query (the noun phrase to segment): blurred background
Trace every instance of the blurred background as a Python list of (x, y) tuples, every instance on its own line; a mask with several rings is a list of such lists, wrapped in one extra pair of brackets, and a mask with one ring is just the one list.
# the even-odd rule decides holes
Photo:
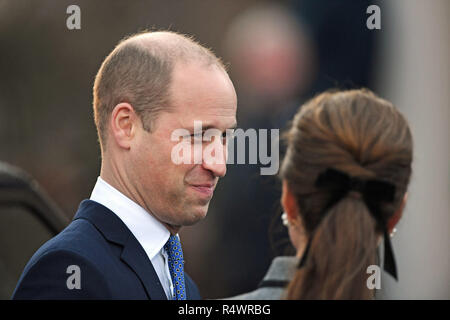
[[(100, 154), (92, 113), (92, 88), (94, 77), (104, 58), (122, 37), (146, 29), (168, 29), (191, 35), (225, 60), (238, 95), (238, 127), (261, 129), (284, 128), (303, 102), (318, 92), (331, 88), (352, 88), (367, 87), (394, 103), (410, 122), (414, 140), (413, 173), (406, 210), (393, 243), (399, 271), (399, 283), (384, 275), (380, 297), (387, 299), (450, 299), (450, 152), (449, 148), (450, 96), (450, 2), (446, 0), (371, 0), (301, 0), (269, 1), (239, 0), (97, 1), (0, 0), (0, 161), (14, 165), (0, 164), (0, 298), (8, 299), (26, 263), (36, 249), (71, 220), (81, 200), (89, 197), (100, 170)], [(181, 231), (187, 271), (197, 283), (204, 298), (222, 298), (255, 289), (275, 255), (289, 254), (291, 248), (279, 217), (280, 185), (275, 176), (260, 176), (258, 165), (235, 165), (228, 165), (228, 175), (219, 182), (206, 219)], [(381, 30), (369, 30), (366, 25), (368, 5), (377, 4), (381, 10)], [(66, 8), (74, 4), (81, 8), (81, 30), (68, 30)]]

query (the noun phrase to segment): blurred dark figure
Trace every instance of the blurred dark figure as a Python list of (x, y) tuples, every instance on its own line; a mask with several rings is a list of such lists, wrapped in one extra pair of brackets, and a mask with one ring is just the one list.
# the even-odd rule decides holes
[(377, 30), (369, 30), (365, 24), (369, 16), (366, 12), (368, 6), (379, 3), (375, 0), (362, 0), (358, 1), (346, 0), (335, 1), (327, 0), (314, 1), (310, 0), (291, 0), (293, 11), (307, 28), (310, 36), (313, 40), (318, 64), (317, 76), (309, 92), (308, 96), (314, 95), (331, 87), (338, 87), (342, 89), (369, 87), (371, 83), (374, 64)]
[[(225, 41), (226, 56), (231, 65), (231, 73), (238, 92), (238, 126), (243, 129), (279, 129), (281, 134), (301, 103), (316, 93), (332, 87), (347, 88), (369, 86), (373, 54), (374, 33), (365, 27), (367, 2), (326, 1), (296, 1), (290, 9), (275, 4), (252, 8), (238, 16), (230, 25)], [(214, 229), (217, 233), (214, 244), (209, 244), (211, 260), (207, 267), (216, 271), (217, 280), (213, 287), (203, 284), (199, 284), (203, 290), (219, 297), (233, 295), (253, 289), (263, 277), (273, 257), (294, 252), (278, 216), (273, 220), (274, 213), (281, 212), (280, 204), (281, 188), (275, 176), (260, 176), (260, 165), (228, 165), (227, 175), (218, 187), (217, 197), (212, 203), (210, 219), (214, 219)], [(279, 151), (283, 155), (283, 145)]]
[(26, 263), (38, 247), (62, 230), (68, 223), (68, 219), (35, 180), (21, 169), (0, 161), (0, 280), (0, 300), (10, 298), (22, 271)]

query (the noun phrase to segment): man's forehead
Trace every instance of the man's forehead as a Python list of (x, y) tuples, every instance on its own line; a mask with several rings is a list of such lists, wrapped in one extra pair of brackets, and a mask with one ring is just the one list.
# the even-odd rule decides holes
[[(176, 91), (172, 91), (171, 100), (171, 112), (174, 117), (179, 117), (180, 122), (190, 124), (192, 127), (194, 121), (201, 121), (205, 127), (212, 127), (221, 128), (225, 126), (233, 126), (235, 123), (237, 103), (236, 95), (233, 86), (223, 82), (212, 79), (213, 84), (192, 84), (185, 86), (178, 86)], [(196, 81), (194, 77), (192, 81)]]
[(234, 129), (237, 124), (235, 115), (229, 115), (227, 116), (210, 116), (188, 117), (180, 119), (177, 122), (180, 128), (183, 128), (193, 132), (195, 128), (196, 129), (201, 128), (201, 130), (216, 129), (222, 130), (229, 129)]
[(202, 130), (206, 130), (212, 128), (223, 130), (230, 128), (235, 128), (237, 124), (236, 117), (236, 105), (232, 106), (223, 107), (219, 105), (208, 105), (204, 106), (184, 104), (178, 104), (177, 106), (173, 106), (160, 113), (158, 117), (158, 126), (161, 124), (167, 129), (171, 130), (181, 128), (193, 131), (196, 123), (201, 123)]

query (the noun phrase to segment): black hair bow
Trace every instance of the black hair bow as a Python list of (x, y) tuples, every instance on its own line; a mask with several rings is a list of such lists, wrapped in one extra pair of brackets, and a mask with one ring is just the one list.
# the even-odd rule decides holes
[[(375, 179), (363, 179), (356, 177), (351, 177), (347, 174), (336, 169), (329, 168), (319, 175), (316, 181), (316, 187), (328, 190), (331, 194), (331, 200), (325, 208), (325, 212), (351, 191), (356, 191), (360, 193), (370, 212), (377, 222), (384, 229), (384, 269), (397, 280), (397, 271), (392, 247), (388, 233), (386, 222), (380, 210), (380, 204), (383, 202), (393, 202), (395, 194), (395, 186), (388, 182)], [(308, 253), (311, 242), (311, 236), (299, 265), (301, 268), (305, 263), (306, 257)]]

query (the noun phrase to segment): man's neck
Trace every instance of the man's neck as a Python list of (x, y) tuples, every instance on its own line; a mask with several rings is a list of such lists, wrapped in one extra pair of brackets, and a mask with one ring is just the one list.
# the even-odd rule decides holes
[(105, 167), (103, 162), (100, 173), (100, 177), (107, 183), (116, 189), (124, 195), (139, 205), (147, 211), (151, 215), (165, 226), (172, 235), (177, 234), (181, 228), (181, 226), (172, 225), (160, 220), (144, 205), (143, 206), (143, 201), (140, 201), (134, 197), (132, 192), (127, 188), (126, 184), (123, 179), (121, 179), (119, 174), (111, 173), (115, 170), (111, 170)]

